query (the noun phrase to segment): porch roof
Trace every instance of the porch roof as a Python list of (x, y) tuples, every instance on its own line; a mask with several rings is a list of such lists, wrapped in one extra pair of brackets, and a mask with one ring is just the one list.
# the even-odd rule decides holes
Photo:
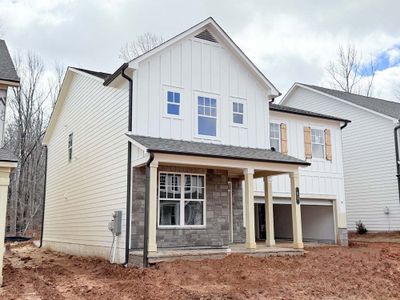
[(243, 160), (266, 162), (282, 163), (308, 166), (310, 163), (303, 160), (274, 151), (266, 149), (241, 147), (207, 143), (169, 139), (141, 136), (137, 135), (127, 134), (127, 136), (145, 148), (147, 152), (200, 156), (218, 158), (238, 159)]

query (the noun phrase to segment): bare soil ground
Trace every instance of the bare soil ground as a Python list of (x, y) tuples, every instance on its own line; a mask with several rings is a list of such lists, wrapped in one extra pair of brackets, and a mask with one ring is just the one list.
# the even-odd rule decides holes
[(280, 257), (260, 258), (232, 255), (220, 260), (184, 261), (161, 263), (149, 269), (125, 268), (118, 265), (112, 265), (101, 259), (77, 257), (39, 249), (30, 244), (12, 246), (5, 257), (4, 280), (4, 287), (0, 289), (0, 298), (5, 299), (217, 299), (262, 299), (266, 298), (283, 299), (304, 299), (339, 298), (364, 299), (377, 298), (381, 299), (400, 298), (400, 244), (392, 243), (370, 243), (352, 242), (349, 249), (335, 246), (308, 248), (304, 257)]

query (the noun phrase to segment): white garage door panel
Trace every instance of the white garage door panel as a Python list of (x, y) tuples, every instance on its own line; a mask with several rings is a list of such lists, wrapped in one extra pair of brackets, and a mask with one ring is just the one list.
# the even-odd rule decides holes
[[(333, 207), (325, 205), (306, 205), (302, 204), (301, 209), (303, 233), (303, 238), (305, 241), (310, 240), (314, 240), (330, 242), (335, 242), (335, 237)], [(292, 230), (291, 207), (290, 205), (282, 204), (274, 204), (274, 212), (275, 234), (276, 238), (292, 238)]]

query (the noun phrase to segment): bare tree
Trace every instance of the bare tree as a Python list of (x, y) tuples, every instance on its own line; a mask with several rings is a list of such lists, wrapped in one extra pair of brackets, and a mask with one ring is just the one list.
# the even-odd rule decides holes
[(11, 194), (9, 199), (8, 220), (8, 224), (9, 232), (13, 234), (20, 234), (24, 235), (28, 230), (35, 230), (33, 224), (39, 219), (42, 206), (44, 167), (44, 150), (41, 144), (45, 126), (43, 105), (49, 95), (48, 91), (41, 87), (44, 73), (44, 65), (40, 57), (33, 53), (29, 53), (25, 55), (19, 55), (15, 60), (16, 69), (21, 79), (21, 83), (19, 87), (13, 89), (13, 93), (9, 99), (9, 107), (12, 114), (12, 119), (7, 127), (5, 137), (5, 147), (12, 151), (19, 159), (18, 166), (11, 176), (10, 188)]
[(125, 43), (120, 49), (119, 58), (125, 61), (129, 61), (142, 54), (154, 48), (164, 42), (164, 38), (155, 34), (150, 32), (147, 32), (137, 37), (137, 39), (133, 41)]
[(49, 80), (49, 90), (51, 103), (51, 107), (53, 110), (57, 100), (58, 94), (60, 90), (64, 76), (65, 72), (65, 66), (59, 62), (55, 62), (54, 65), (54, 77)]
[(355, 47), (354, 45), (349, 45), (344, 47), (340, 44), (338, 51), (336, 60), (331, 61), (327, 69), (330, 79), (330, 83), (332, 87), (338, 89), (351, 93), (365, 94), (367, 96), (371, 96), (373, 91), (373, 86), (376, 69), (373, 59), (371, 58), (368, 64), (362, 64), (362, 56)]

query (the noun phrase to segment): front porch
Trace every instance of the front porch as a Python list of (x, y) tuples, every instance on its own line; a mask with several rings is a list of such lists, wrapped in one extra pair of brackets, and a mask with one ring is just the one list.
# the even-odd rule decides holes
[[(299, 167), (308, 165), (307, 162), (270, 150), (219, 145), (185, 141), (178, 141), (146, 137), (130, 136), (144, 155), (133, 161), (134, 172), (133, 179), (132, 241), (131, 262), (135, 264), (143, 259), (143, 253), (147, 253), (148, 263), (181, 258), (197, 259), (206, 258), (220, 258), (233, 253), (238, 253), (261, 256), (280, 255), (301, 255), (303, 251), (303, 242), (301, 222), (299, 185)], [(288, 174), (290, 178), (293, 239), (291, 246), (277, 246), (275, 241), (272, 190), (272, 176)], [(254, 185), (257, 178), (263, 178), (265, 193), (265, 214), (266, 242), (256, 244), (255, 224)]]
[[(191, 247), (181, 248), (164, 248), (160, 249), (156, 252), (149, 253), (148, 260), (149, 264), (153, 264), (168, 261), (173, 261), (178, 259), (191, 260), (214, 259), (221, 259), (229, 255), (238, 254), (260, 257), (279, 256), (295, 256), (304, 254), (304, 250), (291, 247), (286, 243), (277, 243), (276, 246), (271, 247), (262, 242), (257, 242), (257, 248), (252, 249), (247, 248), (245, 244), (233, 244), (226, 247), (217, 248), (197, 247), (189, 248)], [(143, 261), (143, 250), (135, 250), (130, 252), (130, 264), (137, 266), (141, 266)]]

